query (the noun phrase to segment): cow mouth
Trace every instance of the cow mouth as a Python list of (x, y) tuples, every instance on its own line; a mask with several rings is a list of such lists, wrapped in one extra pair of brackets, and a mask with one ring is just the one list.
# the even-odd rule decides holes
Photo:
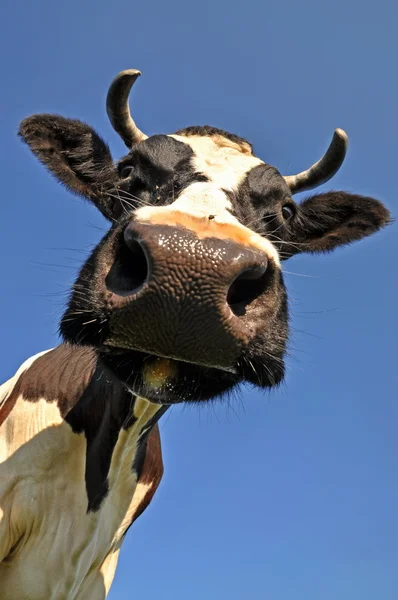
[(152, 402), (165, 405), (183, 402), (198, 402), (221, 396), (239, 383), (240, 379), (237, 369), (233, 367), (214, 367), (172, 357), (150, 354), (139, 351), (122, 350), (121, 348), (103, 348), (100, 352), (102, 360), (113, 373), (124, 382), (131, 392)]

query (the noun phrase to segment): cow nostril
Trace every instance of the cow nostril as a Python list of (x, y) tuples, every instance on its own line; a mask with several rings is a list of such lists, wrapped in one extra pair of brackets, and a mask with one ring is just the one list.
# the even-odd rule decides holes
[(242, 271), (237, 278), (232, 283), (227, 294), (227, 303), (234, 314), (238, 316), (245, 314), (247, 306), (263, 293), (266, 287), (267, 271), (266, 265), (258, 265)]
[(128, 239), (128, 245), (122, 241), (117, 251), (114, 262), (106, 278), (106, 285), (109, 290), (121, 296), (127, 296), (138, 292), (147, 280), (149, 273), (149, 267), (146, 254), (141, 244), (136, 239)]

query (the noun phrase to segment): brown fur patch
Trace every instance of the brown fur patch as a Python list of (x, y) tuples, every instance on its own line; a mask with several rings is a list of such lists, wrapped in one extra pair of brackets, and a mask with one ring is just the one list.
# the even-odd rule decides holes
[(252, 145), (245, 139), (237, 135), (215, 127), (207, 125), (202, 126), (192, 126), (181, 129), (172, 134), (189, 138), (211, 138), (215, 143), (221, 147), (230, 147), (244, 154), (253, 155)]
[(19, 396), (21, 392), (21, 382), (23, 375), (23, 373), (15, 384), (10, 394), (0, 408), (0, 427), (10, 414), (14, 407)]
[(59, 346), (39, 357), (23, 374), (18, 382), (20, 392), (25, 399), (33, 402), (43, 398), (49, 401), (56, 401), (63, 418), (81, 397), (95, 371), (97, 356), (93, 348), (73, 346), (68, 344), (60, 344)]
[(141, 473), (137, 483), (150, 484), (150, 486), (138, 506), (133, 518), (133, 522), (143, 513), (150, 503), (160, 483), (164, 472), (163, 465), (159, 428), (157, 424), (156, 424), (151, 431), (148, 437), (145, 458)]
[(212, 140), (220, 147), (229, 147), (235, 149), (243, 154), (248, 155), (252, 155), (252, 151), (250, 145), (246, 142), (235, 142), (221, 135), (212, 135)]

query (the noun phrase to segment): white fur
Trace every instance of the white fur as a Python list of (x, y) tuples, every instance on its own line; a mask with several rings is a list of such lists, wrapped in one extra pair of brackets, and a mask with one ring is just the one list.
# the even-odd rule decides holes
[(229, 146), (220, 146), (214, 138), (203, 136), (187, 136), (171, 135), (171, 137), (190, 146), (194, 153), (193, 165), (197, 171), (204, 174), (220, 189), (231, 190), (235, 190), (243, 180), (247, 173), (254, 167), (264, 163), (258, 158), (251, 155), (244, 154), (237, 148), (233, 145)]

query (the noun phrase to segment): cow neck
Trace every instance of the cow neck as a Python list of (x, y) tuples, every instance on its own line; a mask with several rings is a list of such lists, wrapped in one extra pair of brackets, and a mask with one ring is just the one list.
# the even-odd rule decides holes
[(152, 403), (145, 399), (133, 395), (122, 382), (115, 377), (102, 362), (93, 348), (62, 344), (56, 348), (40, 356), (21, 377), (19, 384), (20, 390), (25, 400), (33, 402), (43, 399), (49, 402), (56, 402), (61, 415), (76, 434), (84, 434), (87, 441), (86, 466), (86, 485), (88, 497), (88, 511), (97, 511), (108, 492), (108, 477), (113, 453), (119, 438), (126, 447), (123, 454), (131, 463), (131, 468), (139, 478), (145, 456), (146, 443), (148, 435), (153, 426), (166, 411), (167, 407)]

